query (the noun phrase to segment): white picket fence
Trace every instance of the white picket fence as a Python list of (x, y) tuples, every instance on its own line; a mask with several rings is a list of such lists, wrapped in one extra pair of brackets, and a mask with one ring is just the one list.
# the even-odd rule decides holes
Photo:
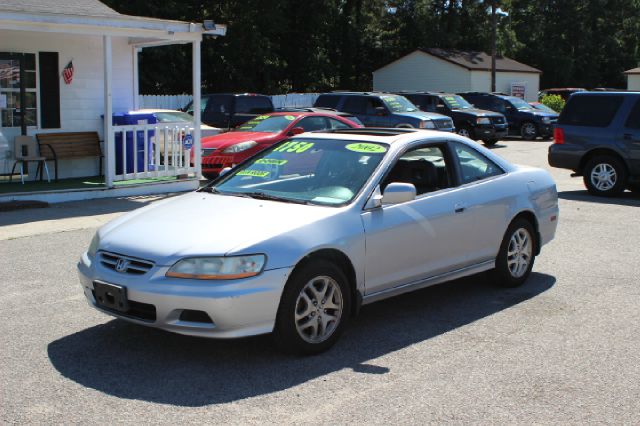
[[(186, 106), (192, 99), (192, 95), (139, 95), (139, 105), (140, 109), (180, 109)], [(290, 93), (292, 94), (270, 96), (275, 108), (292, 107), (311, 107), (319, 94), (315, 93)]]

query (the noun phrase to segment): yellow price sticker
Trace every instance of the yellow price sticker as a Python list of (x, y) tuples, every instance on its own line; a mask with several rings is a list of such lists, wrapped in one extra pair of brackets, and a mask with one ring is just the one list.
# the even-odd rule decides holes
[(254, 120), (263, 120), (270, 117), (268, 116), (270, 115), (261, 115), (256, 117), (255, 116)]
[(288, 115), (284, 116), (285, 119), (291, 121), (293, 121), (295, 118), (296, 117), (291, 115)]
[(354, 144), (349, 144), (345, 146), (346, 149), (354, 152), (363, 153), (383, 153), (387, 151), (385, 147), (380, 145), (369, 143), (352, 143)]
[(254, 163), (257, 164), (274, 165), (281, 166), (289, 162), (287, 161), (289, 160), (272, 159), (268, 159), (264, 158), (263, 159), (259, 159)]
[(238, 172), (237, 175), (242, 176), (247, 176), (264, 178), (270, 175), (270, 172), (266, 171), (254, 170), (245, 170)]
[(273, 151), (276, 152), (299, 153), (304, 152), (314, 146), (314, 143), (308, 142), (287, 141)]

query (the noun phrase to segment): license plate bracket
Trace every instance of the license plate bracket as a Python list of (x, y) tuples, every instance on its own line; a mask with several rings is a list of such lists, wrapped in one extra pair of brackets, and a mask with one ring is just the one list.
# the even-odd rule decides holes
[(127, 312), (129, 309), (129, 305), (127, 297), (127, 291), (126, 287), (118, 285), (100, 282), (94, 282), (94, 295), (97, 305), (104, 308), (121, 312)]

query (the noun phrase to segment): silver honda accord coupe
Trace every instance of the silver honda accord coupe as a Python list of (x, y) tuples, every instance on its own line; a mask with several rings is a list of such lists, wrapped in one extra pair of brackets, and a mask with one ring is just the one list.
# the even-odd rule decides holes
[(365, 128), (302, 134), (259, 153), (200, 190), (153, 204), (120, 217), (99, 229), (78, 265), (81, 286), (90, 305), (103, 312), (135, 323), (193, 336), (227, 338), (272, 333), (277, 344), (285, 351), (310, 354), (326, 350), (336, 342), (349, 320), (365, 304), (424, 287), (488, 270), (496, 284), (509, 287), (524, 284), (543, 245), (554, 238), (559, 212), (555, 183), (545, 170), (514, 165), (464, 137), (426, 130)]

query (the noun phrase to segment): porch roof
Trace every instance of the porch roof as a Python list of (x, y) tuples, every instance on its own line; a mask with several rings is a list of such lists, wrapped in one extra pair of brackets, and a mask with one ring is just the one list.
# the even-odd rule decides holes
[(202, 35), (223, 36), (226, 32), (226, 26), (218, 24), (212, 29), (206, 31), (200, 23), (194, 23), (125, 15), (119, 13), (97, 0), (57, 0), (53, 2), (49, 0), (1, 0), (0, 5), (0, 29), (4, 29), (94, 35), (108, 35), (130, 37), (130, 44), (151, 44), (158, 42), (164, 44), (189, 42), (202, 39)]

